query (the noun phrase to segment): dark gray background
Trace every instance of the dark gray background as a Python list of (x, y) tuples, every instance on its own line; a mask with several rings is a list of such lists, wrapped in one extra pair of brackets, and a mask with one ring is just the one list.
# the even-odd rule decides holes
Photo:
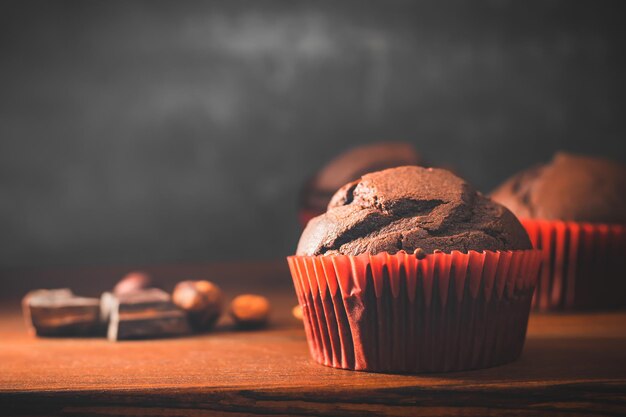
[(617, 2), (540, 1), (442, 2), (285, 1), (141, 2), (0, 2), (0, 267), (278, 258), (293, 252), (299, 233), (295, 210), (300, 184), (335, 153), (356, 144), (388, 139), (412, 141), (431, 163), (450, 165), (486, 192), (516, 170), (546, 159), (558, 149), (603, 155), (626, 162), (624, 15)]

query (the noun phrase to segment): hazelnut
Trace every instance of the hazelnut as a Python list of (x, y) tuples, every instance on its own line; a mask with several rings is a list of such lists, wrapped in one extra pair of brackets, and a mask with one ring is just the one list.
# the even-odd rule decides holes
[(222, 292), (218, 286), (211, 282), (204, 280), (195, 281), (187, 280), (178, 283), (173, 292), (172, 300), (177, 306), (186, 312), (190, 324), (196, 330), (208, 330), (213, 327), (220, 316), (222, 312), (223, 302), (223, 297)]
[(299, 320), (302, 320), (303, 318), (303, 314), (302, 309), (300, 305), (297, 305), (293, 307), (292, 312), (293, 317)]
[(140, 271), (136, 271), (127, 274), (116, 284), (113, 290), (113, 294), (117, 296), (130, 293), (135, 292), (149, 288), (153, 286), (153, 282), (151, 276), (145, 272)]
[(414, 252), (414, 256), (419, 260), (426, 258), (426, 252), (421, 248), (417, 248)]
[(260, 327), (266, 324), (268, 320), (270, 309), (269, 301), (264, 296), (250, 294), (238, 295), (231, 303), (230, 308), (230, 313), (238, 326), (244, 328), (251, 328)]

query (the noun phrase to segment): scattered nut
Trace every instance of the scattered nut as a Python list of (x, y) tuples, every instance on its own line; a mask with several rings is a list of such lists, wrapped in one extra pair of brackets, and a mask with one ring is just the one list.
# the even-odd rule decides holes
[(230, 308), (230, 313), (237, 325), (243, 328), (251, 328), (260, 327), (266, 324), (269, 316), (270, 308), (269, 301), (264, 296), (250, 294), (238, 295), (231, 303)]
[(222, 312), (223, 302), (223, 297), (222, 292), (218, 286), (211, 282), (205, 280), (195, 281), (188, 280), (180, 282), (176, 285), (173, 294), (173, 302), (180, 308), (186, 311), (191, 326), (196, 330), (208, 330), (213, 327)]
[(303, 314), (302, 309), (300, 305), (297, 305), (293, 307), (292, 312), (293, 317), (294, 317), (299, 320), (302, 320), (303, 318)]
[(415, 257), (419, 260), (426, 258), (426, 253), (423, 249), (419, 248), (416, 248), (414, 252)]
[(150, 275), (144, 272), (140, 271), (135, 271), (128, 274), (121, 279), (115, 286), (113, 290), (113, 294), (117, 295), (121, 295), (130, 293), (152, 287), (153, 285), (152, 279)]

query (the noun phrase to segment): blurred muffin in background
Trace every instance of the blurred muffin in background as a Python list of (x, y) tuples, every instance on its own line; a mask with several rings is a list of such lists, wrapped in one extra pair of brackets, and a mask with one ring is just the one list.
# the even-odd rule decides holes
[(609, 223), (626, 224), (626, 167), (613, 161), (599, 158), (575, 155), (561, 152), (556, 154), (551, 162), (531, 168), (515, 175), (493, 191), (492, 198), (509, 208), (519, 217), (524, 218), (600, 223)]
[(327, 164), (313, 177), (306, 182), (300, 193), (299, 210), (299, 219), (303, 227), (307, 224), (310, 219), (326, 212), (327, 207), (334, 193), (342, 186), (359, 178), (366, 173), (406, 165), (418, 165), (424, 162), (413, 146), (405, 142), (379, 142), (352, 148), (338, 155)]
[(541, 310), (578, 309), (598, 309), (626, 306), (626, 232), (626, 166), (605, 159), (558, 152), (549, 163), (533, 167), (516, 174), (491, 193), (492, 199), (507, 207), (520, 218), (535, 246), (543, 251), (542, 272), (535, 296), (534, 305)]

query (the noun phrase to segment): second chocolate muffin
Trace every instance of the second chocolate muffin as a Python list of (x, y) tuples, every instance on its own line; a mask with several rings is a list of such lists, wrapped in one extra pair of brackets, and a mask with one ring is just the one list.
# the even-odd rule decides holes
[(465, 252), (469, 251), (531, 249), (531, 244), (525, 231), (517, 219), (509, 210), (485, 197), (462, 179), (445, 170), (412, 166), (405, 166), (367, 174), (341, 188), (333, 197), (326, 213), (311, 220), (303, 232), (297, 250), (297, 255), (330, 255), (334, 254), (357, 255), (364, 253), (375, 254), (381, 252), (395, 253), (401, 250), (411, 253), (418, 249), (426, 253), (437, 251), (450, 252), (454, 250)]
[(626, 282), (623, 278), (626, 268), (626, 166), (606, 159), (559, 152), (550, 162), (523, 171), (508, 179), (492, 193), (492, 198), (512, 210), (520, 219), (527, 231), (534, 246), (541, 250), (543, 259), (540, 279), (533, 303), (539, 310), (584, 309), (604, 309), (626, 306)]

